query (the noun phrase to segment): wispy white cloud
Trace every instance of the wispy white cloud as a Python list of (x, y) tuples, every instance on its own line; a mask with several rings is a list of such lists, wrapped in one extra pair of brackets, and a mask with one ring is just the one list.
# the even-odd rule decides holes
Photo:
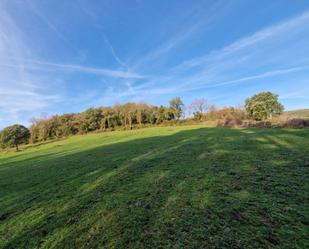
[[(117, 100), (121, 100), (121, 98), (129, 96), (135, 98), (139, 97), (167, 95), (174, 94), (181, 94), (186, 93), (190, 91), (194, 91), (201, 90), (209, 88), (218, 88), (224, 86), (239, 84), (245, 82), (249, 82), (253, 80), (259, 79), (263, 79), (297, 72), (302, 71), (309, 71), (309, 66), (305, 66), (303, 67), (297, 67), (285, 69), (280, 69), (240, 78), (237, 78), (232, 80), (201, 85), (197, 84), (187, 84), (187, 82), (179, 82), (182, 84), (176, 85), (171, 85), (166, 84), (163, 86), (159, 87), (154, 84), (154, 82), (149, 82), (149, 85), (142, 85), (134, 87), (130, 85), (129, 91), (118, 91), (114, 89), (109, 89), (107, 96), (114, 96)], [(111, 100), (114, 98), (108, 98), (104, 97), (105, 102), (109, 102), (106, 100)], [(284, 96), (291, 96), (289, 95), (283, 95), (282, 99), (287, 97)], [(299, 94), (293, 97), (301, 96)], [(151, 85), (151, 87), (148, 86)]]
[[(30, 113), (43, 108), (53, 103), (61, 101), (61, 96), (47, 93), (45, 87), (40, 84), (41, 80), (39, 76), (29, 73), (24, 62), (20, 61), (15, 63), (15, 67), (13, 70), (9, 68), (0, 68), (0, 73), (1, 77), (0, 82), (0, 115), (2, 119), (0, 123), (0, 128), (6, 125), (19, 120), (20, 115), (26, 112)], [(6, 11), (3, 1), (0, 5), (0, 64), (7, 62), (8, 58), (32, 58), (32, 52), (24, 41), (23, 34), (16, 25), (14, 21)]]
[[(0, 73), (1, 77), (0, 82), (0, 116), (3, 117), (0, 123), (0, 128), (6, 125), (19, 120), (21, 116), (34, 116), (41, 112), (61, 103), (63, 104), (76, 103), (77, 99), (81, 103), (93, 98), (85, 92), (77, 95), (75, 99), (67, 95), (65, 91), (61, 91), (66, 83), (63, 81), (65, 75), (74, 76), (77, 74), (86, 74), (109, 79), (140, 79), (145, 77), (128, 68), (122, 69), (111, 69), (87, 66), (76, 64), (57, 63), (46, 61), (42, 59), (37, 59), (38, 57), (34, 52), (33, 45), (28, 43), (29, 40), (23, 30), (21, 30), (16, 20), (8, 10), (7, 2), (0, 2)], [(69, 42), (53, 23), (48, 20), (41, 11), (37, 9), (33, 2), (30, 7), (41, 20), (63, 41)], [(119, 64), (124, 64), (116, 54), (111, 44), (106, 40), (109, 44), (114, 56), (118, 59)], [(90, 97), (84, 100), (85, 96)], [(23, 123), (28, 121), (23, 119)]]
[[(91, 74), (106, 76), (110, 77), (123, 78), (145, 78), (145, 76), (140, 75), (134, 72), (129, 70), (125, 71), (121, 70), (115, 70), (85, 66), (80, 65), (70, 64), (55, 63), (43, 61), (35, 60), (31, 59), (27, 60), (17, 59), (19, 60), (12, 60), (15, 61), (23, 61), (24, 65), (23, 66), (24, 69), (28, 69), (45, 71), (52, 70), (59, 70), (67, 72), (77, 72)], [(0, 64), (0, 67), (6, 67), (17, 68), (21, 66), (18, 66), (20, 65), (3, 63), (4, 64)]]
[[(305, 12), (295, 17), (246, 36), (227, 45), (221, 49), (212, 51), (197, 57), (188, 59), (174, 67), (163, 66), (163, 70), (157, 71), (152, 65), (157, 61), (162, 61), (196, 35), (207, 30), (209, 24), (218, 18), (217, 10), (225, 1), (215, 2), (209, 10), (210, 15), (203, 14), (195, 16), (196, 9), (192, 10), (193, 19), (185, 25), (179, 27), (161, 44), (133, 62), (119, 56), (117, 49), (107, 37), (101, 24), (95, 24), (102, 29), (103, 44), (102, 49), (108, 49), (112, 57), (112, 63), (117, 62), (116, 68), (101, 68), (78, 63), (72, 59), (72, 63), (63, 63), (60, 58), (55, 62), (49, 61), (34, 53), (33, 45), (28, 43), (24, 31), (19, 28), (14, 18), (6, 11), (5, 4), (0, 4), (0, 117), (0, 127), (15, 120), (19, 120), (22, 113), (27, 112), (29, 116), (45, 110), (53, 106), (71, 103), (78, 104), (82, 102), (88, 105), (106, 105), (129, 100), (146, 100), (150, 97), (156, 98), (166, 95), (179, 95), (198, 90), (202, 94), (209, 88), (219, 88), (223, 90), (228, 87), (238, 84), (248, 85), (259, 80), (267, 81), (285, 75), (287, 79), (297, 73), (309, 73), (309, 47), (305, 45), (309, 43), (309, 11)], [(95, 81), (106, 82), (99, 87), (73, 96), (59, 90), (59, 85), (75, 86), (72, 80), (81, 74), (89, 75)], [(70, 42), (58, 26), (49, 19), (33, 1), (30, 10), (64, 43), (70, 46)], [(293, 95), (282, 92), (282, 99), (295, 98), (304, 99), (304, 95), (298, 92)], [(56, 80), (61, 80), (61, 84), (55, 84)], [(97, 17), (93, 16), (95, 23)]]
[(123, 61), (122, 61), (116, 53), (114, 48), (107, 37), (103, 32), (102, 34), (105, 42), (109, 48), (113, 57), (115, 60), (119, 65), (124, 67), (125, 68), (129, 68), (129, 66)]
[(51, 30), (64, 42), (68, 45), (68, 47), (73, 49), (76, 50), (73, 45), (69, 40), (59, 29), (55, 24), (51, 22), (47, 16), (41, 11), (39, 10), (37, 6), (33, 1), (25, 0), (26, 5), (30, 8), (35, 15), (44, 23), (45, 23), (47, 27)]
[(182, 28), (175, 30), (177, 31), (172, 31), (172, 34), (169, 34), (169, 38), (164, 41), (157, 47), (151, 50), (136, 61), (134, 67), (139, 67), (147, 64), (157, 60), (161, 60), (169, 54), (173, 50), (192, 38), (196, 34), (202, 30), (205, 31), (214, 20), (219, 16), (220, 12), (229, 7), (229, 3), (225, 0), (221, 0), (215, 2), (211, 5), (205, 8), (199, 4), (195, 5), (190, 9), (186, 13), (186, 21), (182, 25), (178, 25)]
[(79, 7), (84, 14), (91, 19), (94, 26), (100, 30), (99, 34), (103, 37), (104, 41), (111, 53), (111, 54), (116, 62), (121, 66), (128, 69), (130, 68), (118, 55), (115, 50), (114, 47), (107, 36), (105, 30), (104, 32), (104, 27), (101, 22), (98, 21), (99, 18), (98, 17), (95, 12), (94, 12), (90, 9), (82, 4), (80, 0), (77, 1)]
[(249, 76), (235, 79), (221, 82), (211, 84), (197, 87), (194, 87), (190, 90), (196, 90), (206, 88), (218, 87), (240, 83), (253, 80), (260, 79), (277, 76), (287, 74), (296, 72), (309, 70), (309, 64), (308, 66), (296, 67), (285, 69), (279, 69), (266, 72), (260, 74), (254, 75)]
[(309, 10), (295, 17), (264, 29), (236, 41), (219, 50), (213, 51), (205, 55), (188, 60), (168, 70), (163, 74), (151, 77), (146, 81), (133, 87), (135, 95), (148, 94), (146, 95), (175, 94), (202, 89), (228, 86), (253, 81), (259, 79), (265, 79), (282, 75), (286, 75), (298, 72), (309, 72), (309, 50), (305, 45), (309, 40), (308, 34), (309, 30)]
[(307, 11), (295, 17), (272, 26), (268, 27), (250, 35), (240, 39), (223, 48), (219, 50), (213, 51), (209, 54), (186, 61), (175, 67), (175, 71), (177, 69), (181, 70), (181, 69), (199, 66), (210, 62), (224, 59), (225, 57), (241, 51), (249, 47), (252, 47), (259, 43), (266, 42), (275, 38), (281, 35), (287, 36), (287, 35), (291, 36), (295, 31), (298, 32), (309, 29), (305, 25), (309, 23), (309, 11)]

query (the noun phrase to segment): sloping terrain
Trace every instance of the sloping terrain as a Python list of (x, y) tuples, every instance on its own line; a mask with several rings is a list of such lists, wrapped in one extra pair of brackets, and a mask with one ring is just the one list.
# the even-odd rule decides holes
[(309, 109), (299, 109), (301, 110), (288, 111), (284, 112), (281, 116), (287, 118), (309, 118)]
[(0, 248), (215, 248), (308, 248), (309, 207), (308, 203), (309, 183), (309, 129), (240, 129), (206, 128), (199, 126), (184, 126), (182, 127), (163, 127), (76, 136), (59, 141), (24, 147), (22, 152), (0, 153)]

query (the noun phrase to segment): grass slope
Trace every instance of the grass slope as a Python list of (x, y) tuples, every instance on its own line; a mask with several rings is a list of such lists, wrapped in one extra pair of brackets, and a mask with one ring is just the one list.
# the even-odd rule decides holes
[(288, 111), (284, 112), (281, 116), (287, 118), (309, 118), (309, 109), (299, 109), (301, 110)]
[(0, 154), (0, 248), (261, 248), (308, 248), (309, 207), (308, 202), (309, 185), (308, 181), (309, 151), (309, 130), (267, 129), (240, 129), (204, 128), (197, 126), (185, 126), (181, 127), (164, 127), (77, 136), (67, 139), (42, 145), (29, 146), (19, 153), (12, 152)]

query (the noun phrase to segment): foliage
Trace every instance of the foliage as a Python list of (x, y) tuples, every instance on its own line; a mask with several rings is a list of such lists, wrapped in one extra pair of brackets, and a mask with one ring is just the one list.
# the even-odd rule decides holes
[(172, 109), (176, 118), (179, 119), (183, 113), (184, 104), (183, 103), (180, 97), (178, 97), (171, 99), (169, 102), (170, 106)]
[(202, 113), (198, 111), (193, 113), (195, 121), (196, 120), (201, 120), (203, 117), (203, 113)]
[[(30, 141), (33, 143), (41, 141), (69, 136), (69, 135), (82, 134), (94, 131), (103, 131), (110, 130), (139, 128), (151, 125), (160, 125), (179, 124), (180, 118), (184, 113), (184, 105), (180, 97), (176, 97), (169, 101), (170, 106), (156, 106), (145, 103), (135, 103), (131, 102), (123, 104), (118, 104), (111, 107), (102, 107), (90, 108), (83, 112), (77, 113), (58, 115), (31, 120), (30, 132), (31, 134)], [(230, 107), (226, 107), (219, 109), (213, 105), (209, 105), (206, 99), (200, 98), (193, 101), (189, 107), (189, 111), (193, 112), (194, 119), (197, 123), (210, 121), (219, 126), (227, 126), (231, 127), (240, 125), (246, 116), (243, 110), (239, 108)], [(266, 92), (254, 96), (246, 100), (246, 108), (251, 118), (258, 120), (262, 120), (271, 115), (280, 113), (283, 107), (277, 100), (277, 95)]]
[(274, 128), (274, 123), (273, 125), (271, 121), (255, 121), (249, 120), (251, 121), (244, 122), (242, 126), (248, 128)]
[(209, 108), (208, 112), (205, 114), (204, 119), (207, 121), (213, 121), (217, 119), (217, 115), (218, 109), (215, 105), (210, 105)]
[(253, 128), (309, 128), (309, 119), (307, 118), (294, 118), (292, 119), (274, 119), (270, 120), (260, 121), (251, 120), (243, 122), (242, 127)]
[(103, 117), (103, 114), (101, 109), (97, 108), (89, 108), (91, 109), (87, 109), (83, 114), (83, 121), (81, 124), (81, 131), (83, 132), (87, 132), (96, 130), (100, 128), (100, 124)]
[(0, 153), (0, 248), (132, 248), (136, 249), (147, 248), (308, 248), (308, 214), (309, 172), (307, 167), (309, 159), (309, 130), (271, 129), (239, 129), (205, 128), (201, 126), (183, 126), (181, 127), (158, 127), (129, 131), (116, 131), (112, 133), (95, 133), (84, 136), (75, 136), (65, 139), (43, 144), (29, 145), (19, 153)]
[(293, 119), (287, 120), (284, 125), (284, 127), (293, 128), (302, 128), (309, 127), (309, 118), (303, 118), (305, 119), (299, 118), (295, 118)]
[(21, 125), (17, 124), (4, 128), (1, 132), (0, 136), (1, 140), (1, 147), (15, 147), (17, 151), (20, 144), (27, 143), (28, 143), (30, 135), (30, 134), (29, 130), (25, 127)]
[(245, 100), (245, 107), (248, 114), (250, 118), (252, 118), (256, 120), (264, 120), (270, 118), (274, 115), (278, 115), (282, 113), (284, 109), (283, 105), (278, 101), (278, 95), (274, 94), (270, 92), (261, 92), (261, 93), (253, 95), (253, 96)]
[(232, 107), (226, 107), (221, 109), (216, 112), (217, 126), (230, 127), (238, 126), (241, 125), (245, 117), (245, 111), (241, 109)]
[(141, 127), (150, 124), (161, 124), (166, 121), (170, 121), (175, 120), (177, 112), (174, 107), (170, 107), (160, 106), (160, 107), (149, 105), (145, 103), (127, 103), (122, 105), (119, 104), (112, 107), (106, 107), (90, 108), (83, 112), (75, 114), (70, 114), (58, 115), (37, 119), (32, 119), (30, 128), (31, 136), (31, 142), (45, 141), (49, 139), (58, 138), (76, 134), (81, 134), (93, 131), (100, 130), (104, 131), (108, 129), (123, 128), (131, 129), (137, 125)]

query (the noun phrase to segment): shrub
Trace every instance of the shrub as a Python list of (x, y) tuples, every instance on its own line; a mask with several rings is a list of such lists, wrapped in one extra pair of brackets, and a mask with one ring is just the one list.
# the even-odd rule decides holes
[(273, 126), (273, 124), (269, 121), (250, 121), (248, 122), (244, 122), (242, 126), (242, 127), (251, 128), (272, 128)]
[(284, 127), (291, 128), (302, 128), (309, 127), (309, 119), (294, 118), (294, 119), (287, 120), (285, 124), (284, 123)]
[(245, 113), (242, 109), (231, 107), (227, 107), (217, 111), (216, 115), (217, 119), (217, 126), (220, 127), (233, 127), (241, 125), (245, 117)]

